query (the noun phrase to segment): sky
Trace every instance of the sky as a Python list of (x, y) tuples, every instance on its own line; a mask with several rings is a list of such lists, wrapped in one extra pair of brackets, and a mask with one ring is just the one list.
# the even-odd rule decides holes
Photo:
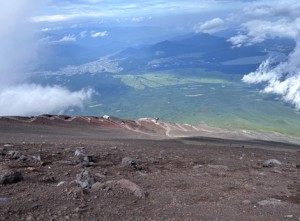
[(241, 5), (252, 1), (241, 1), (237, 0), (233, 1), (223, 0), (205, 0), (201, 1), (197, 0), (184, 0), (186, 1), (178, 0), (169, 1), (163, 0), (151, 0), (147, 1), (133, 0), (78, 0), (72, 1), (60, 0), (48, 0), (41, 10), (33, 17), (33, 20), (37, 22), (54, 22), (90, 18), (102, 18), (149, 17), (164, 16), (174, 14), (208, 13), (211, 12), (215, 13), (218, 11), (231, 10), (235, 8), (241, 7)]
[[(143, 26), (148, 25), (169, 27), (186, 32), (205, 33), (213, 34), (223, 31), (231, 31), (232, 35), (227, 40), (235, 47), (245, 47), (263, 42), (267, 39), (282, 37), (294, 40), (297, 45), (294, 52), (289, 55), (289, 59), (275, 67), (271, 58), (262, 64), (258, 70), (244, 76), (243, 81), (250, 84), (262, 84), (264, 88), (261, 93), (275, 94), (293, 105), (300, 110), (300, 63), (298, 59), (300, 52), (300, 37), (299, 33), (300, 27), (300, 4), (298, 0), (212, 0), (151, 0), (147, 1), (133, 0), (48, 0), (42, 1), (34, 0), (12, 0), (0, 2), (0, 55), (0, 106), (6, 105), (7, 109), (2, 108), (0, 115), (7, 115), (14, 114), (23, 115), (43, 113), (47, 111), (39, 104), (43, 104), (51, 112), (61, 112), (73, 106), (82, 106), (84, 101), (90, 99), (93, 93), (90, 89), (86, 88), (79, 91), (70, 91), (62, 86), (50, 87), (44, 87), (28, 82), (24, 76), (30, 71), (30, 67), (38, 58), (37, 52), (41, 44), (37, 44), (36, 37), (37, 33), (44, 33), (59, 29), (64, 29), (90, 23), (120, 26), (138, 25)], [(109, 37), (109, 32), (102, 30), (89, 33), (84, 31), (76, 34), (68, 33), (55, 43), (74, 42), (80, 37), (84, 39), (88, 34), (91, 38), (102, 37)], [(22, 108), (31, 97), (35, 97), (36, 105), (31, 104), (26, 108)], [(51, 101), (51, 105), (46, 104), (54, 95), (61, 94), (60, 99)], [(9, 104), (13, 98), (17, 98), (19, 102), (14, 106)]]

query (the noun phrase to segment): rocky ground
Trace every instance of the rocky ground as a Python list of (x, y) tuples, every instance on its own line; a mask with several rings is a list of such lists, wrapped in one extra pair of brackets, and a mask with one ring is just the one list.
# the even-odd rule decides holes
[(0, 220), (300, 220), (300, 146), (296, 144), (240, 139), (232, 139), (200, 137), (180, 138), (170, 137), (170, 127), (164, 126), (165, 130), (155, 128), (157, 122), (142, 124), (138, 122), (109, 119), (85, 119), (62, 117), (45, 116), (38, 118), (0, 118)]

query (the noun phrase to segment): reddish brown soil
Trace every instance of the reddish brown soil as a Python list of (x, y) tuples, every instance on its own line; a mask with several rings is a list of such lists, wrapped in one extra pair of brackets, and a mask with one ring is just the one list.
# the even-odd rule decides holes
[[(133, 121), (108, 120), (93, 118), (87, 123), (87, 118), (76, 118), (72, 120), (66, 116), (45, 116), (37, 118), (0, 118), (0, 148), (17, 151), (22, 151), (29, 156), (41, 156), (42, 164), (14, 159), (6, 155), (0, 156), (0, 171), (4, 168), (21, 172), (24, 179), (18, 183), (0, 185), (0, 220), (300, 220), (300, 169), (296, 167), (300, 162), (300, 146), (292, 144), (262, 141), (209, 138), (205, 137), (172, 139), (163, 136), (165, 132), (160, 129), (156, 132), (154, 126), (138, 125)], [(139, 198), (126, 188), (115, 187), (93, 190), (80, 188), (79, 184), (75, 182), (76, 176), (83, 170), (88, 170), (98, 183), (128, 179), (149, 194), (146, 198)], [(84, 153), (95, 156), (95, 164), (87, 168), (77, 161), (74, 152), (79, 147), (84, 147)], [(122, 160), (125, 156), (136, 159), (143, 170), (138, 170), (131, 166), (122, 166)], [(269, 159), (275, 159), (283, 163), (274, 167), (262, 167), (262, 163)], [(258, 205), (261, 200), (278, 199), (274, 205)]]

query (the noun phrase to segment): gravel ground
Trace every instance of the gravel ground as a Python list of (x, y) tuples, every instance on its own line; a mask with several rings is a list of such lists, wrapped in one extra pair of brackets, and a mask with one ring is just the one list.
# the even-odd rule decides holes
[(44, 120), (33, 122), (1, 118), (0, 126), (0, 220), (240, 220), (300, 220), (300, 147), (294, 144), (260, 141), (249, 141), (212, 138), (169, 138), (138, 133), (113, 124), (92, 125), (80, 122), (73, 123)]

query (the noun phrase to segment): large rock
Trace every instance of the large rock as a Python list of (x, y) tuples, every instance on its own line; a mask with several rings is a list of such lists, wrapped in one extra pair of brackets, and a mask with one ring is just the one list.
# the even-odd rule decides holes
[(42, 162), (41, 157), (40, 155), (34, 156), (29, 155), (26, 153), (21, 151), (13, 150), (8, 150), (4, 148), (0, 152), (1, 155), (6, 157), (10, 159), (17, 160), (20, 162), (23, 162), (35, 164), (44, 165), (44, 162)]
[(126, 179), (119, 179), (121, 180), (107, 181), (103, 183), (97, 182), (96, 183), (92, 185), (91, 190), (94, 191), (98, 191), (103, 189), (105, 190), (110, 189), (114, 191), (115, 190), (120, 189), (118, 188), (124, 189), (128, 191), (138, 198), (146, 198), (148, 195), (149, 194), (136, 184)]
[(20, 181), (24, 179), (23, 178), (22, 174), (18, 171), (16, 171), (8, 169), (2, 168), (0, 166), (0, 184), (4, 184), (4, 185), (8, 184), (12, 184)]
[(117, 185), (120, 185), (120, 187), (128, 190), (132, 193), (133, 193), (133, 195), (139, 198), (143, 198), (147, 197), (148, 193), (146, 192), (136, 184), (126, 179), (122, 179), (118, 181), (117, 180)]

